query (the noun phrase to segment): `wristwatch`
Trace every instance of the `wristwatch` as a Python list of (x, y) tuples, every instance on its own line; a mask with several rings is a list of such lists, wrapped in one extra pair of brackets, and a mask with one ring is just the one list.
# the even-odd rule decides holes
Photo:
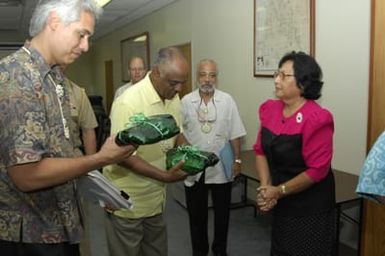
[(242, 160), (240, 159), (235, 159), (234, 162), (240, 164), (242, 163)]

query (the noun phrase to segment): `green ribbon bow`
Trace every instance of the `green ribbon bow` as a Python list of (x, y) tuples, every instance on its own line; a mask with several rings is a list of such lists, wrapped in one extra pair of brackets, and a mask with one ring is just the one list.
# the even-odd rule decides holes
[(129, 123), (127, 124), (126, 125), (127, 128), (129, 128), (133, 126), (143, 124), (147, 124), (151, 126), (157, 131), (160, 133), (163, 138), (165, 134), (154, 124), (151, 122), (149, 121), (151, 120), (142, 113), (132, 115), (129, 119)]
[(177, 146), (177, 151), (183, 153), (183, 158), (184, 162), (187, 156), (188, 155), (202, 157), (206, 159), (207, 161), (208, 157), (202, 154), (198, 147), (194, 146), (187, 145)]

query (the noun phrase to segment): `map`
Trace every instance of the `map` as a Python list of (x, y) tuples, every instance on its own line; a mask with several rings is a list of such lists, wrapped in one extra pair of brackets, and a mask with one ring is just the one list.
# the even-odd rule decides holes
[(302, 51), (310, 54), (310, 47), (311, 37), (310, 30), (311, 26), (310, 11), (310, 0), (255, 0), (255, 40), (254, 59), (255, 75), (271, 75), (278, 67), (278, 63), (283, 55), (291, 51)]

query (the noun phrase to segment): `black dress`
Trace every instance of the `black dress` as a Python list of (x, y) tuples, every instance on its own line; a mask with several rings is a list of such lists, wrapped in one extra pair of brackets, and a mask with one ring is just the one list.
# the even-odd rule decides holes
[[(287, 196), (279, 200), (273, 211), (273, 216), (271, 250), (271, 255), (314, 256), (318, 256), (335, 255), (336, 247), (336, 226), (335, 191), (334, 176), (330, 169), (324, 178), (307, 189), (299, 193)], [(280, 108), (281, 104), (273, 101), (268, 112), (268, 119), (261, 118), (261, 128), (259, 136), (260, 145), (267, 160), (273, 185), (279, 185), (295, 177), (309, 168), (306, 164), (303, 154), (303, 136), (302, 131), (307, 130), (300, 128), (308, 121), (307, 117), (312, 118), (315, 104), (306, 104), (300, 110), (301, 120), (291, 120), (294, 125), (298, 124), (297, 128), (290, 127), (286, 130), (283, 124), (277, 125), (274, 122), (275, 117), (283, 115)], [(280, 119), (284, 122), (290, 122), (290, 120), (286, 120)]]

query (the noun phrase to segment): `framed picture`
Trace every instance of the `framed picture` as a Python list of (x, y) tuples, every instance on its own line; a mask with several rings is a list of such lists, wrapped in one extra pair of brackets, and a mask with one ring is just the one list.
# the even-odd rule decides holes
[(148, 31), (143, 33), (139, 34), (125, 39), (120, 42), (121, 48), (121, 63), (122, 71), (121, 69), (122, 77), (122, 81), (127, 83), (130, 79), (128, 72), (128, 68), (129, 62), (132, 57), (140, 57), (144, 60), (146, 69), (148, 70), (150, 61), (149, 44), (149, 35)]
[(254, 77), (272, 77), (274, 72), (278, 67), (278, 63), (284, 54), (293, 51), (302, 51), (314, 56), (315, 32), (315, 0), (254, 0)]

